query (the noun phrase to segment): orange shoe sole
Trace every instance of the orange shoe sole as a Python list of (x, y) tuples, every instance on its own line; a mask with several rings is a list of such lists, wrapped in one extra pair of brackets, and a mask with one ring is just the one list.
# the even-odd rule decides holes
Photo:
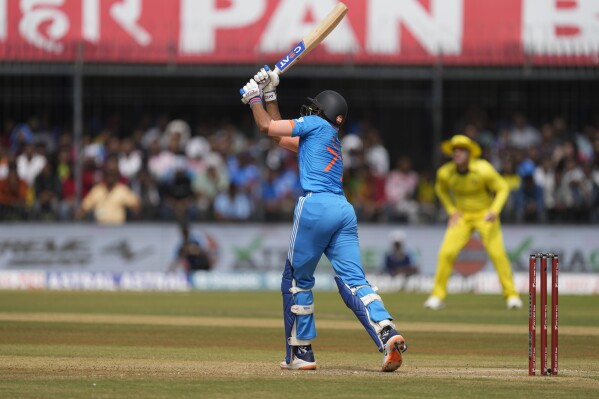
[(384, 372), (392, 372), (396, 370), (401, 366), (403, 361), (401, 351), (397, 348), (404, 345), (404, 340), (402, 336), (398, 335), (391, 338), (390, 347), (392, 348), (390, 353), (387, 356), (383, 363), (382, 370)]

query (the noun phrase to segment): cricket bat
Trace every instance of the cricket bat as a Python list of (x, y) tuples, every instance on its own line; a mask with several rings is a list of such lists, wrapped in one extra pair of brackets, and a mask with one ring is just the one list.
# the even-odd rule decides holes
[(328, 36), (336, 27), (344, 17), (348, 10), (348, 8), (345, 4), (340, 2), (316, 27), (295, 46), (289, 51), (287, 55), (277, 62), (273, 72), (280, 75), (289, 69), (294, 65), (302, 58), (312, 50)]

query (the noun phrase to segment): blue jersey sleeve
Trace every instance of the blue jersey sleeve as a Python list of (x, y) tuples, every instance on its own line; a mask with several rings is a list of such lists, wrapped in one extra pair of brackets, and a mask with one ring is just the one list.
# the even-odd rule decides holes
[(301, 117), (293, 120), (294, 124), (292, 132), (292, 137), (306, 137), (311, 133), (314, 128), (314, 124), (310, 122), (309, 118)]

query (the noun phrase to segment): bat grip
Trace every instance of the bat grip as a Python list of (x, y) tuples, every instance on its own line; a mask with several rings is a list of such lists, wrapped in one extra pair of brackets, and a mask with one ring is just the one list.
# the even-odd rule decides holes
[[(274, 68), (273, 73), (278, 74), (276, 75), (281, 75), (282, 71), (277, 67), (275, 67), (275, 70)], [(270, 71), (270, 67), (267, 65), (265, 65), (264, 68), (266, 71)]]

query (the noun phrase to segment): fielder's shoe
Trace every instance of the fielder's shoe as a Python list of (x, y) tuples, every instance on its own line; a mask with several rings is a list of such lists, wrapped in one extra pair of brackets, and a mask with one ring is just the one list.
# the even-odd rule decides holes
[(297, 370), (315, 370), (317, 367), (311, 345), (307, 345), (303, 346), (292, 346), (291, 360), (288, 365), (284, 360), (280, 364), (281, 369)]
[(390, 326), (385, 326), (380, 334), (384, 347), (382, 370), (384, 372), (391, 372), (397, 370), (402, 364), (402, 353), (407, 350), (407, 346), (403, 337), (395, 329)]
[(506, 302), (507, 304), (507, 308), (511, 310), (512, 309), (521, 309), (523, 305), (522, 301), (521, 301), (520, 297), (516, 296), (511, 296), (513, 297), (509, 297)]
[(444, 302), (439, 298), (435, 296), (431, 296), (425, 301), (424, 306), (425, 308), (433, 310), (438, 310), (444, 307)]

